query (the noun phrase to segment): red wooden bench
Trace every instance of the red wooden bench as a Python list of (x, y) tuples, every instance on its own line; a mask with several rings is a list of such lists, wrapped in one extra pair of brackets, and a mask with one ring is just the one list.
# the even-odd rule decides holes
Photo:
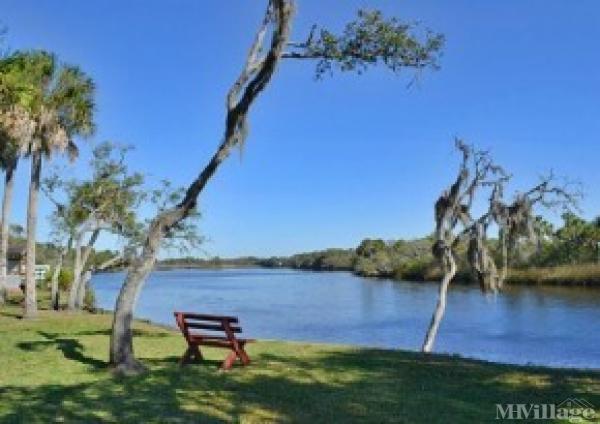
[[(180, 365), (184, 365), (189, 363), (193, 360), (199, 361), (203, 359), (199, 346), (207, 346), (230, 349), (231, 353), (226, 357), (221, 366), (222, 370), (227, 370), (231, 368), (235, 360), (239, 358), (243, 365), (248, 365), (251, 361), (244, 348), (245, 344), (255, 340), (235, 337), (235, 333), (241, 333), (242, 331), (237, 317), (227, 316), (221, 316), (202, 314), (179, 312), (174, 312), (176, 322), (189, 346), (180, 361)], [(206, 330), (201, 332), (198, 330)]]

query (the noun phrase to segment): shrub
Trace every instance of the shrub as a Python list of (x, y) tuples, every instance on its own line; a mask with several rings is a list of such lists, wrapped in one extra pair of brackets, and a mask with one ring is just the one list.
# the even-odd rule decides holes
[(84, 309), (89, 310), (87, 311), (95, 312), (96, 310), (96, 299), (95, 292), (93, 288), (89, 283), (86, 287), (86, 291), (84, 299)]
[(58, 281), (60, 290), (65, 291), (70, 289), (72, 282), (74, 278), (74, 274), (72, 269), (63, 267), (60, 272)]
[(410, 260), (403, 263), (398, 267), (396, 269), (394, 273), (396, 279), (414, 281), (425, 281), (430, 269), (434, 265), (429, 261), (416, 259), (414, 260)]

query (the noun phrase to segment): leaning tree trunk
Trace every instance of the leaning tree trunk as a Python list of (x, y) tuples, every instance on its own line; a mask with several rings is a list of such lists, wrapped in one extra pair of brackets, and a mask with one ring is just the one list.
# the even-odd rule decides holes
[(125, 256), (124, 253), (119, 253), (119, 254), (110, 259), (109, 259), (98, 266), (94, 268), (94, 272), (103, 271), (113, 266), (123, 260)]
[(80, 266), (77, 272), (74, 277), (74, 281), (76, 284), (76, 297), (75, 308), (80, 311), (83, 307), (85, 296), (87, 283), (84, 276), (89, 258), (94, 245), (100, 233), (100, 230), (94, 230), (90, 239), (87, 246), (82, 249), (81, 259)]
[(452, 253), (449, 249), (444, 253), (443, 267), (445, 268), (445, 273), (439, 289), (439, 298), (427, 333), (421, 350), (426, 353), (430, 353), (433, 348), (438, 330), (445, 311), (447, 300), (447, 293), (449, 285), (456, 273), (457, 269), (456, 263)]
[[(251, 105), (269, 82), (277, 66), (289, 38), (290, 25), (292, 13), (292, 0), (271, 0), (269, 4), (265, 17), (252, 45), (245, 66), (240, 75), (229, 91), (227, 98), (227, 113), (224, 139), (217, 151), (195, 181), (188, 187), (184, 199), (175, 207), (158, 215), (151, 224), (140, 256), (132, 261), (117, 300), (114, 314), (110, 347), (110, 362), (117, 372), (125, 375), (139, 373), (146, 368), (135, 359), (133, 347), (132, 319), (136, 303), (144, 284), (156, 261), (162, 240), (176, 224), (184, 220), (196, 206), (198, 197), (219, 166), (229, 155), (232, 148), (243, 143), (247, 134), (246, 118)], [(267, 29), (272, 22), (274, 24), (269, 51), (264, 57), (260, 58)]]
[(117, 299), (113, 321), (110, 345), (110, 362), (118, 373), (126, 375), (143, 372), (145, 368), (135, 357), (133, 347), (132, 319), (136, 303), (144, 283), (155, 264), (162, 237), (159, 221), (160, 217), (152, 223), (144, 246), (142, 255), (132, 261), (124, 283)]
[(34, 151), (31, 156), (31, 176), (27, 214), (27, 236), (26, 259), (25, 295), (24, 310), (24, 318), (34, 318), (37, 314), (36, 285), (35, 275), (36, 255), (36, 231), (38, 207), (42, 161), (42, 153), (38, 151)]
[[(96, 267), (87, 270), (82, 274), (80, 286), (80, 291), (82, 291), (83, 295), (80, 301), (80, 308), (83, 310), (85, 301), (85, 295), (88, 291), (88, 286), (92, 290), (90, 286), (92, 275), (92, 271), (95, 272), (102, 271), (114, 265), (123, 260), (124, 254), (119, 254), (114, 257), (102, 263)], [(95, 304), (90, 304), (92, 305), (87, 305), (91, 310), (95, 309)]]
[(498, 276), (499, 283), (498, 285), (501, 290), (508, 276), (509, 261), (509, 257), (507, 241), (507, 235), (505, 229), (501, 229), (499, 234), (500, 238), (501, 251), (502, 263), (502, 267), (501, 271)]
[(54, 270), (51, 283), (51, 306), (53, 310), (58, 311), (60, 308), (60, 300), (59, 279), (62, 269), (64, 258), (67, 255), (71, 248), (72, 242), (72, 237), (70, 237), (66, 245), (61, 248)]
[(80, 276), (82, 249), (82, 242), (83, 234), (77, 234), (75, 241), (75, 255), (73, 269), (73, 277), (69, 293), (68, 306), (68, 311), (75, 311), (76, 309), (78, 286), (79, 274)]
[(10, 213), (12, 202), (14, 186), (14, 172), (17, 165), (16, 159), (11, 165), (6, 168), (5, 173), (5, 180), (2, 207), (2, 213), (0, 229), (0, 305), (4, 304), (6, 300), (7, 288), (7, 276), (8, 272), (7, 267), (7, 262), (9, 231), (9, 227)]

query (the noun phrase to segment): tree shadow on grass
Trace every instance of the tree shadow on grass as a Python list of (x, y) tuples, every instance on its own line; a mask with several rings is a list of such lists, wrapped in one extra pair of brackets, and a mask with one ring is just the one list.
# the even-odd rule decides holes
[[(170, 356), (162, 358), (157, 359), (155, 358), (144, 361), (156, 366), (166, 367), (175, 366), (181, 367), (184, 373), (187, 370), (192, 370), (196, 367), (205, 367), (214, 369), (216, 368), (220, 368), (225, 358), (228, 353), (228, 351), (223, 350), (224, 354), (222, 359), (205, 358), (201, 360), (197, 360), (193, 362), (186, 364), (182, 368), (180, 364), (181, 357), (175, 356)], [(233, 364), (233, 368), (242, 368), (238, 360)]]
[(99, 369), (106, 368), (107, 364), (103, 361), (87, 356), (83, 353), (84, 347), (78, 339), (59, 337), (62, 335), (40, 331), (36, 332), (47, 340), (42, 340), (21, 342), (17, 344), (17, 348), (27, 351), (36, 351), (53, 345), (62, 352), (65, 358), (85, 364), (95, 369)]
[[(160, 332), (155, 330), (151, 331), (140, 329), (132, 329), (134, 337), (157, 338), (171, 337), (172, 333), (170, 334), (167, 330)], [(70, 333), (70, 335), (77, 336), (110, 336), (112, 332), (111, 328), (100, 330), (80, 331), (78, 332)]]
[(493, 422), (496, 417), (496, 404), (515, 403), (559, 403), (570, 397), (582, 398), (600, 408), (600, 373), (593, 372), (505, 366), (451, 357), (364, 349), (349, 350), (325, 350), (299, 356), (274, 352), (255, 353), (253, 365), (222, 374), (209, 367), (197, 366), (178, 367), (176, 356), (145, 360), (152, 370), (149, 374), (127, 379), (117, 379), (104, 375), (97, 382), (66, 386), (52, 385), (29, 388), (9, 387), (0, 390), (4, 406), (0, 408), (0, 420), (23, 422), (45, 422), (59, 420), (66, 422), (211, 422), (252, 420), (256, 421), (328, 423), (335, 422), (429, 422)]

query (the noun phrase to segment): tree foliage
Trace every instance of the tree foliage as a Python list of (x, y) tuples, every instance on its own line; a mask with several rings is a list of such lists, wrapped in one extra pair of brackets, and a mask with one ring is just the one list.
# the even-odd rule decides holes
[(90, 135), (94, 130), (93, 114), (95, 85), (91, 79), (75, 66), (60, 64), (53, 54), (43, 51), (16, 51), (0, 62), (0, 75), (5, 84), (11, 87), (13, 113), (19, 113), (21, 127), (28, 130), (22, 130), (21, 144), (28, 153), (39, 151), (49, 156), (55, 150), (67, 151), (71, 157), (77, 156), (77, 147), (72, 138), (77, 135), (82, 136)]
[[(572, 212), (567, 212), (562, 215), (563, 225), (555, 231), (551, 227), (547, 228), (544, 236), (536, 253), (531, 256), (531, 264), (539, 266), (549, 266), (579, 264), (583, 264), (597, 262), (600, 258), (600, 218), (587, 221)], [(518, 264), (522, 267), (527, 266), (527, 262), (522, 262)]]
[(337, 34), (327, 29), (314, 25), (306, 41), (299, 43), (295, 42), (289, 43), (290, 50), (283, 55), (284, 58), (301, 59), (316, 59), (315, 77), (320, 78), (335, 71), (362, 73), (372, 66), (382, 65), (394, 72), (399, 72), (406, 67), (418, 70), (427, 68), (438, 69), (440, 56), (444, 43), (444, 36), (426, 29), (418, 34), (418, 24), (403, 22), (394, 17), (387, 18), (378, 10), (359, 10), (356, 20), (349, 22), (341, 33)]
[[(56, 206), (52, 219), (55, 230), (64, 234), (64, 238), (74, 235), (78, 231), (90, 232), (97, 228), (121, 234), (131, 230), (136, 220), (136, 211), (145, 196), (145, 192), (142, 188), (144, 181), (143, 174), (129, 171), (125, 161), (126, 155), (130, 147), (108, 142), (103, 142), (93, 149), (90, 164), (92, 175), (87, 179), (65, 179), (61, 176), (67, 173), (63, 170), (56, 170), (43, 180), (43, 190)], [(57, 198), (62, 195), (62, 199)]]

